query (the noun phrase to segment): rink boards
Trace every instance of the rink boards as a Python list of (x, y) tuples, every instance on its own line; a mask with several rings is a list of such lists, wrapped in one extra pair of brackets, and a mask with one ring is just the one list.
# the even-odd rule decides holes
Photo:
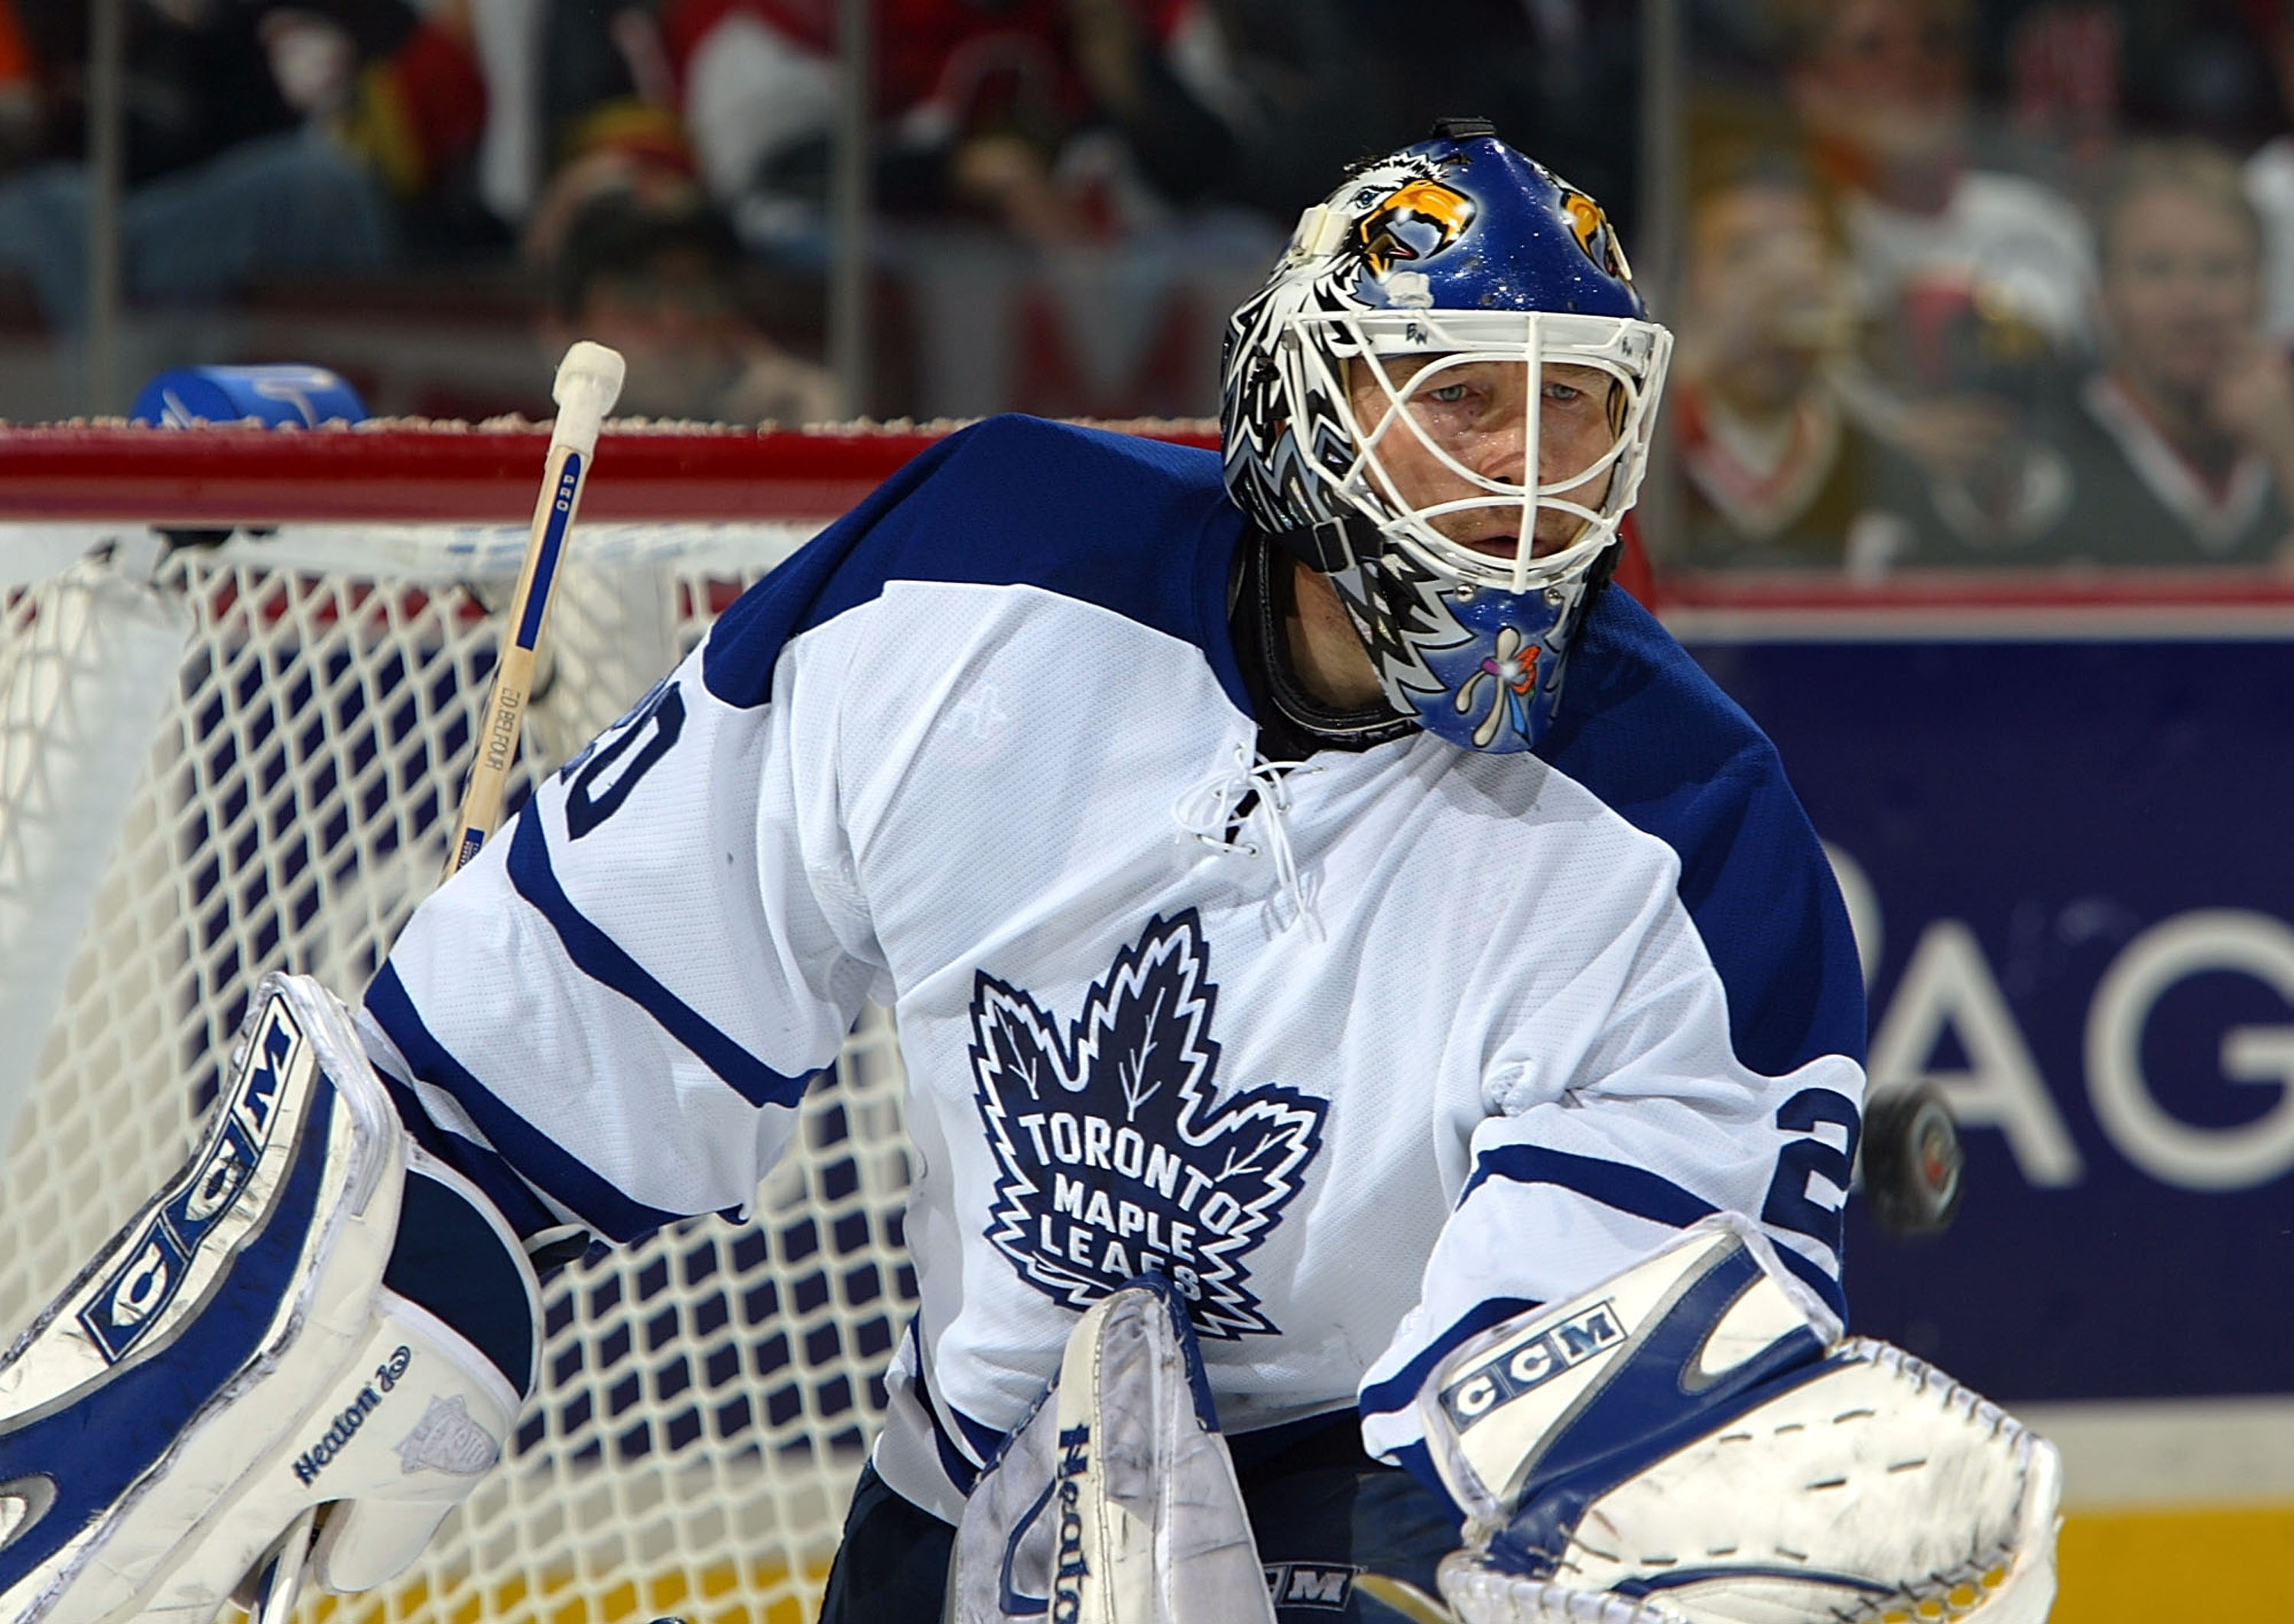
[(1842, 875), (1870, 985), (1874, 1083), (1929, 1078), (1950, 1094), (1966, 1131), (1969, 1188), (1957, 1225), (1940, 1240), (1895, 1241), (1851, 1213), (1848, 1268), (1855, 1329), (1900, 1343), (2030, 1418), (2064, 1447), (2068, 1489), (2062, 1624), (2278, 1613), (2294, 1563), (2294, 603), (2151, 603), (2119, 593), (2082, 603), (1712, 605), (1667, 614), (1676, 634), (1771, 735)]

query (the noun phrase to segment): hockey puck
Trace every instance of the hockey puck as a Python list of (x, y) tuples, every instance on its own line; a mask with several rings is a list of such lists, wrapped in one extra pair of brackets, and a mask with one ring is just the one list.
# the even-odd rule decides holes
[(1949, 1229), (1963, 1195), (1965, 1155), (1955, 1117), (1939, 1092), (1929, 1085), (1883, 1090), (1867, 1100), (1861, 1151), (1862, 1189), (1876, 1222), (1887, 1231), (1900, 1236), (1935, 1236)]

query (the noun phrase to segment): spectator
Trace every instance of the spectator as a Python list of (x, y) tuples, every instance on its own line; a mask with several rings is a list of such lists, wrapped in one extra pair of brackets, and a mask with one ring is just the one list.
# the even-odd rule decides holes
[(2103, 301), (2110, 337), (2108, 364), (2086, 381), (2066, 438), (2077, 491), (2069, 515), (2045, 548), (2048, 556), (2103, 563), (2257, 562), (2289, 556), (2290, 508), (2294, 499), (2294, 370), (2282, 349), (2262, 332), (2261, 227), (2230, 156), (2200, 142), (2138, 144), (2121, 155), (2100, 210)]
[[(2294, 340), (2294, 134), (2282, 134), (2261, 146), (2245, 163), (2243, 186), (2264, 230), (2265, 322), (2266, 331), (2281, 340)], [(2294, 116), (2294, 4), (2280, 0), (2258, 8), (2267, 19), (2263, 29), (2266, 51), (2284, 112)]]
[(2017, 169), (2052, 177), (2072, 196), (2090, 197), (2126, 129), (2200, 135), (2243, 151), (2282, 126), (2263, 42), (2285, 0), (1983, 0), (1978, 8), (1977, 60), (1997, 74), (1998, 111), (2005, 126), (1987, 134), (2015, 155)]
[(263, 0), (258, 27), (272, 72), (289, 106), (355, 161), (385, 192), (398, 247), (411, 256), (436, 257), (508, 247), (508, 237), (476, 204), (472, 163), (487, 118), (489, 92), (472, 35), (469, 0)]
[(1908, 455), (1926, 472), (1937, 525), (1922, 537), (1922, 555), (1940, 561), (2013, 555), (2054, 526), (2068, 495), (2068, 477), (2051, 443), (2046, 413), (2060, 399), (2054, 375), (2092, 343), (2093, 254), (2085, 223), (2067, 201), (2034, 180), (1972, 166), (1968, 83), (1969, 0), (1783, 0), (1788, 88), (1819, 175), (1838, 199), (1864, 329), (1863, 368), (1843, 375), (1856, 411), (1874, 432)]
[[(1154, 203), (1151, 186), (1184, 201), (1214, 183), (1231, 149), (1230, 135), (1192, 85), (1215, 73), (1216, 41), (1192, 0), (878, 0), (872, 103), (877, 126), (876, 187), (879, 204), (892, 215), (982, 214), (1021, 239), (1045, 245), (1116, 234)], [(826, 0), (670, 0), (663, 30), (683, 90), (687, 132), (711, 195), (729, 210), (751, 243), (797, 242), (818, 229), (838, 91), (834, 7)], [(1125, 162), (1109, 168), (1105, 144), (1079, 142), (1097, 123), (1120, 133)]]
[[(679, 116), (676, 86), (654, 8), (628, 0), (487, 0), (479, 12), (491, 98), (488, 125), (479, 159), (486, 203), (501, 220), (526, 230), (545, 191), (561, 207), (568, 199), (554, 174), (608, 151), (633, 165), (692, 175), (695, 160)], [(505, 26), (504, 13), (523, 27)]]
[[(128, 0), (126, 193), (121, 213), (123, 275), (129, 296), (162, 301), (230, 296), (259, 275), (378, 270), (397, 256), (403, 209), (418, 205), (476, 139), (484, 93), (455, 6), (419, 12), (403, 0), (312, 0), (308, 6)], [(70, 329), (85, 321), (87, 188), (80, 66), (87, 57), (85, 6), (56, 0), (16, 0), (16, 17), (39, 64), (41, 158), (0, 180), (0, 266), (27, 277), (51, 323)]]
[(1789, 96), (1824, 178), (1838, 191), (1857, 274), (1867, 309), (1884, 318), (1938, 289), (2001, 305), (2039, 330), (2057, 349), (2077, 349), (2092, 332), (2093, 252), (2085, 225), (2070, 202), (2034, 180), (1970, 166), (1968, 56), (1971, 0), (1783, 0)]
[(1916, 483), (1901, 460), (1843, 412), (1830, 376), (1854, 342), (1838, 237), (1802, 175), (1776, 163), (1761, 163), (1699, 191), (1691, 211), (1674, 412), (1686, 490), (1684, 562), (1694, 565), (1837, 566), (1849, 562), (1859, 572), (1881, 570), (1908, 547), (1904, 521), (1875, 503), (1903, 505)]
[[(768, 337), (745, 307), (740, 248), (728, 225), (691, 181), (654, 172), (603, 186), (565, 213), (561, 236), (541, 245), (547, 256), (550, 303), (541, 337), (554, 356), (576, 338), (591, 338), (622, 352), (629, 367), (619, 406), (628, 415), (711, 421), (805, 423), (838, 416), (834, 382), (822, 368), (788, 354)], [(557, 218), (547, 199), (539, 218)], [(569, 174), (561, 188), (582, 178)]]

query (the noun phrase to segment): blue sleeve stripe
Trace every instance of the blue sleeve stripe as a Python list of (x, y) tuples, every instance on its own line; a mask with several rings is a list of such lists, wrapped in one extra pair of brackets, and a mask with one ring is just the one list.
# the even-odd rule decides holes
[(447, 1052), (422, 1022), (392, 963), (386, 961), (367, 990), (366, 1006), (420, 1078), (451, 1092), (507, 1162), (518, 1168), (535, 1185), (606, 1236), (624, 1243), (687, 1216), (643, 1205), (628, 1198), (504, 1104)]
[(1459, 1199), (1459, 1206), (1493, 1177), (1524, 1184), (1544, 1183), (1566, 1189), (1615, 1209), (1675, 1228), (1685, 1228), (1719, 1209), (1682, 1187), (1643, 1168), (1532, 1145), (1501, 1145), (1481, 1156)]
[(1797, 1276), (1845, 1323), (1848, 1317), (1848, 1304), (1843, 1285), (1819, 1266), (1787, 1246), (1778, 1244), (1773, 1248), (1786, 1268)]
[(941, 1469), (960, 1495), (968, 1498), (980, 1476), (980, 1468), (965, 1458), (960, 1452), (934, 1407), (927, 1403), (926, 1413), (931, 1421), (934, 1445)]
[[(1641, 1168), (1535, 1146), (1509, 1145), (1485, 1153), (1460, 1196), (1459, 1205), (1491, 1178), (1519, 1183), (1543, 1183), (1566, 1189), (1620, 1211), (1676, 1228), (1685, 1228), (1718, 1210), (1685, 1189)], [(1845, 1320), (1847, 1311), (1843, 1287), (1819, 1267), (1783, 1244), (1774, 1246), (1780, 1259)]]
[(792, 1078), (766, 1066), (657, 980), (571, 903), (555, 876), (540, 817), (518, 817), (508, 861), (508, 871), (517, 891), (545, 917), (559, 938), (573, 962), (583, 972), (632, 1002), (752, 1105), (796, 1107), (815, 1072)]
[(1362, 1391), (1358, 1408), (1364, 1416), (1400, 1411), (1411, 1404), (1436, 1364), (1468, 1338), (1539, 1305), (1535, 1299), (1502, 1297), (1489, 1299), (1475, 1305), (1391, 1377)]
[(984, 1461), (992, 1458), (1000, 1450), (1008, 1434), (974, 1418), (943, 1401), (943, 1406), (949, 1419), (954, 1422), (965, 1444), (967, 1454)]
[(922, 1347), (918, 1319), (911, 1319), (906, 1334), (914, 1348), (913, 1361), (917, 1398), (932, 1428), (934, 1447), (943, 1473), (960, 1495), (968, 1498), (979, 1481), (981, 1466), (967, 1457), (943, 1418), (927, 1372), (928, 1362)]
[(450, 1132), (429, 1116), (411, 1086), (382, 1073), (384, 1087), (411, 1137), (424, 1150), (471, 1179), (517, 1234), (525, 1238), (557, 1225), (560, 1221), (493, 1149)]

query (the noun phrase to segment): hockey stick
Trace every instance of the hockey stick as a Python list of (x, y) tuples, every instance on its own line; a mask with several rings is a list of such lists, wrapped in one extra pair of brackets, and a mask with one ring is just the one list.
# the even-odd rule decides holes
[(474, 857), (500, 819), (509, 773), (515, 759), (551, 594), (603, 419), (618, 397), (625, 374), (624, 358), (611, 348), (587, 340), (573, 344), (561, 362), (551, 392), (558, 410), (522, 567), (507, 620), (508, 639), (500, 652), (478, 740), (478, 747), (455, 825), (455, 836), (443, 877), (450, 878)]
[(1412, 1585), (1380, 1573), (1363, 1572), (1356, 1577), (1354, 1587), (1359, 1592), (1370, 1596), (1415, 1624), (1457, 1624), (1456, 1615), (1445, 1605)]
[[(533, 678), (550, 596), (605, 415), (617, 400), (627, 369), (621, 353), (592, 341), (572, 345), (561, 362), (551, 389), (558, 410), (521, 570), (506, 622), (510, 639), (498, 657), (477, 752), (456, 822), (457, 837), (443, 875), (449, 879), (472, 858), (498, 823)], [(248, 1624), (288, 1624), (297, 1603), (318, 1522), (315, 1510), (306, 1510), (292, 1522), (261, 1565), (253, 1583)]]

